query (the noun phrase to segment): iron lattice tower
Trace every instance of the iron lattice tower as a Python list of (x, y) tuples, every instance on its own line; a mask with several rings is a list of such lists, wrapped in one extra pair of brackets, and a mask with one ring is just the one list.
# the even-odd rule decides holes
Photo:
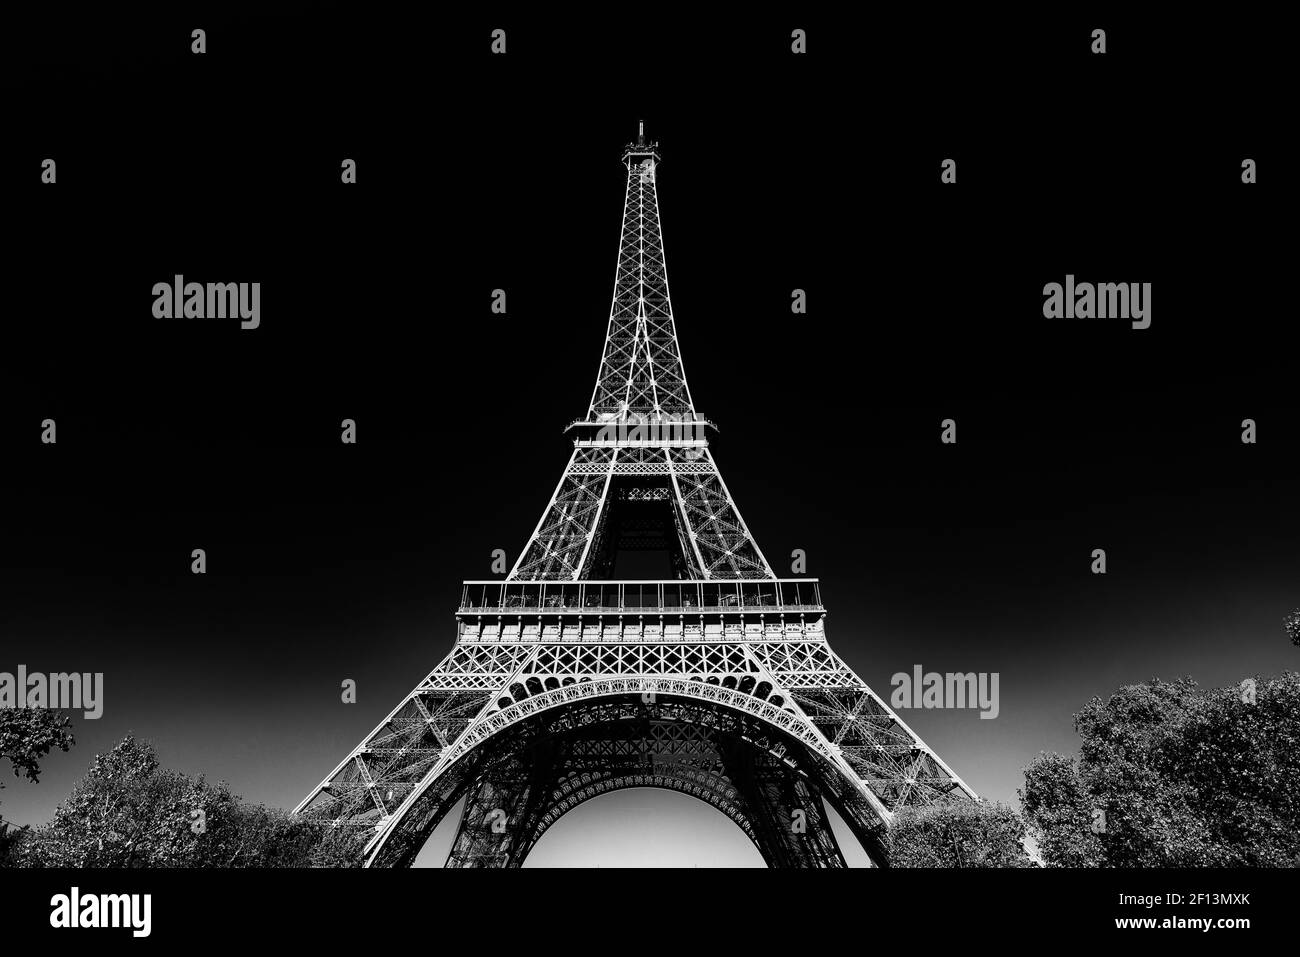
[(885, 831), (900, 807), (978, 798), (830, 648), (817, 579), (777, 579), (742, 519), (713, 459), (685, 377), (669, 295), (657, 193), (658, 144), (645, 142), (644, 127), (623, 153), (627, 182), (614, 289), (601, 364), (586, 416), (571, 424), (574, 452), (540, 520), (506, 580), (464, 582), (451, 653), (297, 806), (296, 814), (365, 832), (367, 866), (409, 866), (437, 824), (462, 797), (466, 800), (447, 866), (518, 866), (547, 828), (568, 810), (601, 793), (628, 787), (663, 787), (696, 796), (723, 811), (744, 830), (771, 866), (844, 866), (843, 857), (824, 814), (823, 799), (837, 810), (878, 866), (888, 864)]

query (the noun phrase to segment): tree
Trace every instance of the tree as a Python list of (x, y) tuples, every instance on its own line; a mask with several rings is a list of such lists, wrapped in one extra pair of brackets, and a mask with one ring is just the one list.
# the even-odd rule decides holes
[(25, 776), (32, 782), (38, 781), (40, 760), (56, 747), (65, 752), (73, 745), (74, 738), (70, 728), (70, 719), (59, 712), (40, 708), (2, 708), (0, 712), (0, 759), (8, 759), (16, 776)]
[(957, 803), (920, 808), (906, 808), (899, 810), (889, 833), (889, 863), (896, 867), (983, 868), (1033, 866), (1024, 846), (1026, 825), (1014, 809), (1002, 804), (964, 801)]
[(16, 850), (17, 864), (38, 867), (307, 867), (320, 841), (318, 828), (280, 810), (242, 803), (224, 782), (212, 786), (205, 779), (162, 768), (153, 747), (129, 736), (107, 754), (97, 756), (89, 771), (57, 809), (51, 824), (35, 829)]
[(1099, 866), (1102, 861), (1101, 846), (1093, 828), (1104, 825), (1104, 818), (1095, 814), (1095, 803), (1080, 779), (1073, 759), (1055, 753), (1042, 753), (1027, 771), (1025, 787), (1020, 792), (1021, 808), (1037, 841), (1039, 853), (1044, 861), (1055, 866)]
[(1300, 647), (1300, 608), (1292, 611), (1284, 620), (1284, 627), (1292, 643)]
[(367, 831), (360, 833), (350, 828), (327, 828), (319, 842), (311, 852), (310, 863), (313, 868), (349, 868), (360, 867), (364, 861), (364, 849), (371, 832)]
[(1021, 804), (1046, 864), (1059, 866), (1153, 867), (1166, 866), (1296, 866), (1300, 859), (1300, 725), (1300, 673), (1288, 672), (1275, 679), (1251, 678), (1239, 686), (1202, 690), (1188, 677), (1172, 683), (1157, 680), (1121, 688), (1106, 701), (1095, 697), (1074, 719), (1082, 741), (1078, 761), (1055, 754), (1042, 754), (1027, 769)]
[[(68, 716), (48, 709), (0, 708), (0, 760), (8, 759), (15, 776), (24, 777), (33, 782), (38, 782), (40, 761), (56, 747), (65, 752), (74, 744)], [(10, 865), (19, 845), (26, 837), (28, 828), (14, 828), (0, 817), (0, 866)]]

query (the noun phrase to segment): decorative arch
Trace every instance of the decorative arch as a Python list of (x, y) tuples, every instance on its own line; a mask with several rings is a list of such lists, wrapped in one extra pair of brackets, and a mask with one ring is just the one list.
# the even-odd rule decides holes
[[(887, 820), (863, 797), (859, 783), (849, 777), (823, 738), (801, 713), (718, 685), (678, 678), (610, 678), (581, 680), (504, 704), (494, 702), (444, 755), (368, 846), (367, 866), (399, 866), (410, 861), (445, 814), (488, 770), (488, 756), (499, 754), (512, 736), (536, 736), (556, 727), (571, 729), (602, 719), (602, 709), (619, 713), (621, 720), (635, 720), (637, 709), (654, 709), (661, 723), (696, 722), (715, 731), (738, 734), (743, 727), (746, 740), (789, 774), (791, 788), (802, 788), (824, 797), (840, 813), (874, 861), (884, 863), (883, 833)], [(640, 786), (695, 787), (677, 777), (661, 775), (661, 785), (635, 784), (636, 774), (617, 777), (619, 787)], [(520, 860), (560, 814), (555, 814), (540, 829), (521, 838), (527, 845), (510, 851)], [(741, 827), (753, 841), (760, 825), (752, 823)], [(462, 828), (474, 817), (467, 802)], [(820, 805), (810, 798), (803, 803), (816, 807), (820, 819)], [(543, 818), (554, 810), (548, 806), (541, 813)], [(599, 793), (615, 788), (607, 783)], [(492, 740), (493, 748), (479, 747)], [(843, 863), (836, 847), (833, 856)], [(764, 857), (773, 856), (770, 845)]]
[[(664, 694), (690, 698), (730, 708), (756, 717), (814, 750), (849, 776), (857, 787), (858, 782), (846, 765), (842, 765), (822, 734), (790, 701), (782, 700), (779, 705), (724, 685), (684, 678), (644, 677), (620, 677), (616, 678), (582, 678), (570, 685), (532, 695), (518, 681), (510, 685), (511, 703), (503, 706), (501, 699), (466, 730), (453, 746), (443, 755), (426, 780), (432, 780), (441, 770), (495, 734), (515, 723), (542, 712), (592, 698), (606, 696)], [(863, 787), (858, 787), (884, 821), (890, 821), (890, 812)], [(414, 799), (424, 785), (423, 781), (408, 800)]]

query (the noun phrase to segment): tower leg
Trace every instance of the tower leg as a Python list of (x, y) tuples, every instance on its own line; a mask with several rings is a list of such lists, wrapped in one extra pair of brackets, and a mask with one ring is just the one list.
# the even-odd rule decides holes
[(486, 867), (519, 867), (530, 848), (526, 838), (533, 830), (546, 802), (554, 775), (557, 756), (555, 747), (544, 742), (525, 750), (512, 749), (499, 760), (487, 762), (469, 787), (457, 833), (445, 866), (451, 868)]
[(789, 770), (782, 762), (767, 755), (740, 754), (740, 767), (729, 768), (729, 772), (744, 800), (748, 816), (755, 828), (759, 848), (769, 866), (775, 868), (843, 868), (847, 866), (826, 816), (820, 790), (814, 782)]

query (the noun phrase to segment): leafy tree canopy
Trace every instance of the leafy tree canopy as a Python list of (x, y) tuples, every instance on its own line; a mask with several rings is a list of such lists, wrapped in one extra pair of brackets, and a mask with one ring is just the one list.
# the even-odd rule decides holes
[(1121, 688), (1106, 701), (1095, 697), (1074, 719), (1082, 743), (1077, 761), (1058, 754), (1042, 754), (1027, 768), (1021, 806), (1046, 864), (1060, 866), (1155, 867), (1164, 866), (1300, 866), (1300, 673), (1288, 672), (1276, 678), (1248, 678), (1239, 686), (1202, 690), (1188, 677), (1172, 683), (1157, 680)]
[(1024, 847), (1025, 823), (1013, 808), (1001, 804), (965, 801), (958, 803), (900, 810), (890, 831), (889, 861), (892, 867), (972, 868), (991, 867), (1026, 867), (1033, 865)]
[(109, 753), (97, 756), (85, 778), (78, 783), (47, 825), (32, 830), (11, 853), (20, 866), (53, 867), (270, 867), (341, 866), (355, 860), (357, 842), (333, 835), (323, 842), (320, 828), (277, 809), (242, 802), (226, 785), (162, 768), (153, 747), (129, 735)]

